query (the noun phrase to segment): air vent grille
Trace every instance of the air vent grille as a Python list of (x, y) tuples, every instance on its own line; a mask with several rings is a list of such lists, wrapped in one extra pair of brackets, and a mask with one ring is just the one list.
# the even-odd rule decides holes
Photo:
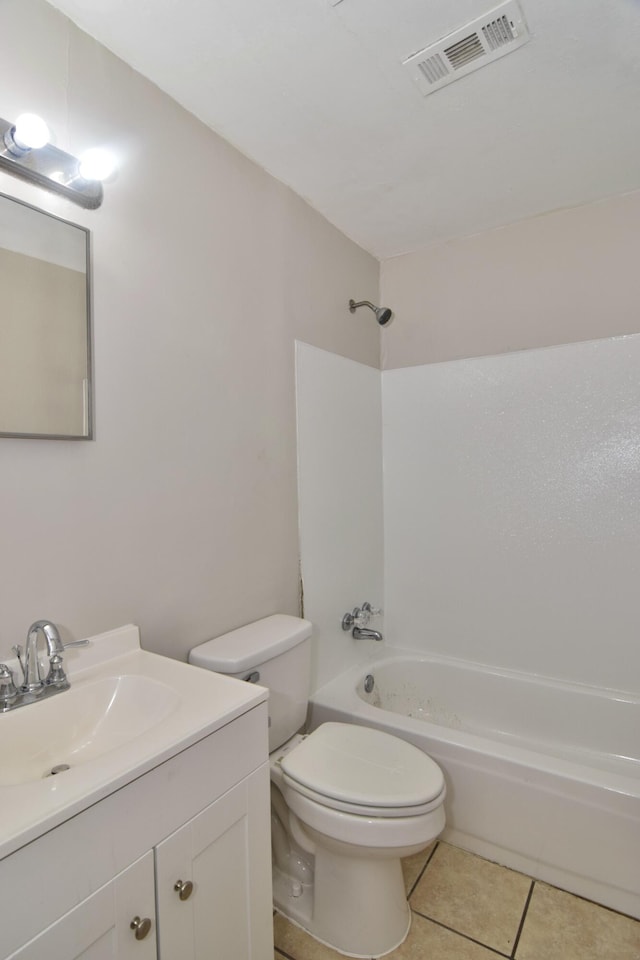
[(514, 36), (509, 20), (505, 15), (489, 23), (482, 27), (482, 32), (485, 40), (490, 49), (494, 50), (513, 40)]
[(414, 54), (402, 63), (424, 95), (428, 94), (460, 77), (505, 55), (527, 42), (530, 38), (522, 12), (516, 0), (508, 0), (494, 10)]
[(441, 56), (438, 54), (426, 60), (420, 62), (416, 65), (429, 83), (434, 83), (448, 76), (447, 68), (444, 63)]
[(456, 70), (462, 68), (472, 61), (485, 55), (484, 48), (477, 34), (474, 33), (451, 46), (445, 49), (445, 54), (451, 65)]

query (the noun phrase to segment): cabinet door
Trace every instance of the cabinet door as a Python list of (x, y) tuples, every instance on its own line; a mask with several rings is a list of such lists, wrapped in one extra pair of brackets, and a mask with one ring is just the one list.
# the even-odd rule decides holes
[[(156, 960), (156, 945), (153, 854), (151, 851), (10, 956), (8, 960), (115, 960)], [(142, 920), (149, 919), (151, 923), (148, 933), (141, 940), (137, 939), (131, 923), (136, 917)], [(140, 933), (144, 932), (146, 925), (140, 925)]]
[(156, 870), (159, 958), (163, 960), (273, 960), (273, 935), (271, 881), (269, 783), (268, 766), (264, 765), (156, 847)]

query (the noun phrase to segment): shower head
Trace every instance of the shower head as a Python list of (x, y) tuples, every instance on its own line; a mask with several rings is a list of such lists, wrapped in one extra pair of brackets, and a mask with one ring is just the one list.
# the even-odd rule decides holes
[(390, 308), (384, 307), (378, 307), (368, 301), (355, 302), (352, 298), (349, 301), (349, 309), (351, 313), (354, 313), (356, 309), (362, 306), (367, 306), (374, 312), (377, 321), (380, 326), (385, 326), (391, 321), (393, 314)]

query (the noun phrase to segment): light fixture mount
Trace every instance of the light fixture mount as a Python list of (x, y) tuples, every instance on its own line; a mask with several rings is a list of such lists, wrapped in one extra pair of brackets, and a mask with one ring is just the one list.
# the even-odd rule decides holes
[(78, 159), (48, 143), (38, 148), (24, 149), (20, 143), (16, 144), (14, 138), (15, 125), (0, 117), (0, 171), (6, 172), (58, 194), (87, 209), (96, 209), (101, 205), (103, 198), (103, 188), (101, 182), (94, 180), (86, 180), (80, 175)]

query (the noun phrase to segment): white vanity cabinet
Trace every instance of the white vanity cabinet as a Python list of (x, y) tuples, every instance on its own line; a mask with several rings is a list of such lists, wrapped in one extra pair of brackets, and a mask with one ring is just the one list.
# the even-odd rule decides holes
[(266, 703), (260, 703), (208, 736), (100, 800), (0, 861), (0, 960), (255, 960), (273, 960), (269, 791)]
[[(264, 797), (245, 780), (155, 848), (159, 954), (162, 960), (203, 960), (214, 955), (208, 945), (216, 944), (215, 958), (246, 958), (266, 956), (266, 951), (260, 949), (261, 928), (259, 923), (254, 925), (253, 904), (261, 897), (260, 882), (254, 887), (256, 879), (253, 852), (260, 839), (254, 835), (256, 823), (260, 822), (259, 812), (251, 808), (263, 802)], [(267, 939), (272, 953), (269, 933)], [(271, 908), (268, 922), (271, 926)]]
[[(11, 960), (102, 960), (157, 960), (154, 890), (154, 869), (153, 854), (150, 850), (146, 855), (38, 935), (29, 943), (10, 955)], [(143, 939), (137, 939), (131, 924), (135, 919), (137, 928)], [(137, 915), (131, 910), (140, 910)]]

